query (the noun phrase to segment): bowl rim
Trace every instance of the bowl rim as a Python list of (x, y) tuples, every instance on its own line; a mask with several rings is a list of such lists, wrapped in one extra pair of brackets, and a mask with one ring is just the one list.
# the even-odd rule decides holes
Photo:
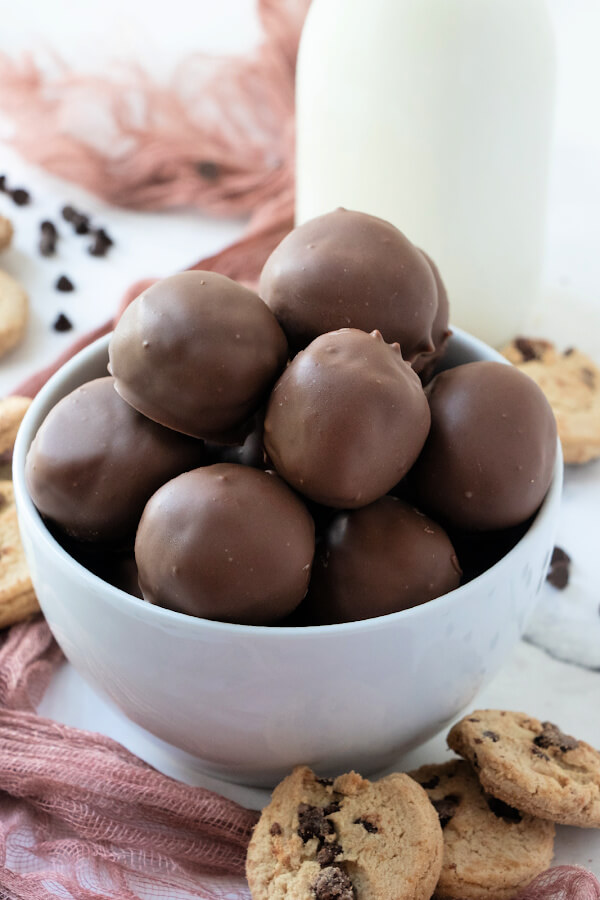
[[(100, 578), (71, 556), (52, 535), (33, 503), (25, 484), (25, 459), (36, 430), (35, 421), (53, 393), (68, 379), (102, 350), (107, 352), (112, 332), (97, 339), (76, 354), (55, 372), (34, 398), (24, 417), (18, 432), (13, 453), (13, 482), (20, 526), (32, 532), (36, 540), (43, 542), (66, 568), (71, 568), (77, 577), (105, 590), (114, 603), (118, 603), (159, 626), (185, 627), (191, 637), (190, 629), (204, 632), (206, 630), (237, 635), (256, 635), (271, 636), (279, 640), (285, 635), (307, 640), (318, 636), (342, 635), (360, 631), (368, 631), (422, 616), (426, 617), (434, 611), (442, 613), (450, 604), (501, 576), (502, 570), (509, 567), (515, 554), (535, 540), (535, 536), (560, 502), (563, 478), (563, 463), (562, 450), (559, 439), (551, 483), (546, 495), (531, 524), (523, 536), (498, 562), (470, 581), (424, 604), (381, 616), (349, 622), (324, 625), (289, 626), (283, 625), (249, 625), (225, 622), (198, 617), (164, 608), (134, 596)], [(511, 365), (500, 353), (462, 329), (452, 326), (453, 335), (483, 357), (482, 361), (495, 361)]]

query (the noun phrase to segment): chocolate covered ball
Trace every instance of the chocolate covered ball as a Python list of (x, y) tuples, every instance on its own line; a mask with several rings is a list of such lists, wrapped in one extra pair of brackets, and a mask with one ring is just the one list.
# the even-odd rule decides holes
[(128, 306), (116, 327), (109, 346), (110, 370), (115, 377), (117, 390), (126, 401), (143, 414), (165, 426), (196, 437), (228, 441), (261, 406), (287, 360), (288, 350), (285, 336), (272, 313), (256, 294), (224, 276), (209, 272), (189, 271), (167, 278), (151, 286)]
[(159, 489), (146, 506), (137, 532), (135, 550), (140, 586), (145, 599), (155, 604), (188, 614), (228, 622), (259, 625), (274, 623), (288, 615), (301, 601), (307, 590), (314, 551), (314, 524), (303, 503), (276, 474), (233, 464), (217, 464), (192, 471), (174, 479)]
[(268, 404), (264, 428), (265, 448), (277, 471), (288, 483), (312, 500), (329, 507), (350, 508), (363, 506), (383, 495), (397, 483), (414, 463), (426, 439), (430, 422), (429, 408), (418, 376), (402, 358), (399, 346), (386, 344), (379, 332), (368, 333), (354, 329), (343, 329), (319, 337), (294, 358), (275, 386)]
[(399, 342), (404, 359), (410, 362), (419, 354), (433, 351), (432, 326), (437, 310), (437, 291), (431, 268), (419, 250), (392, 224), (376, 217), (359, 212), (340, 209), (302, 224), (284, 238), (268, 259), (261, 275), (259, 293), (277, 317), (292, 347), (298, 351), (319, 335), (338, 329), (349, 327), (366, 331), (379, 330), (388, 343)]
[(435, 279), (437, 294), (437, 312), (432, 327), (432, 337), (434, 348), (432, 352), (419, 354), (411, 364), (420, 377), (423, 384), (427, 384), (431, 379), (439, 362), (443, 356), (451, 333), (449, 326), (449, 303), (446, 289), (438, 269), (434, 262), (425, 252), (421, 251), (429, 264)]
[(65, 397), (51, 410), (38, 431), (26, 458), (26, 483), (33, 502), (42, 515), (58, 525), (69, 535), (83, 541), (102, 541), (116, 544), (133, 540), (136, 528), (147, 500), (165, 482), (184, 471), (201, 464), (203, 449), (202, 442), (166, 429), (138, 413), (117, 394), (112, 377), (105, 377), (84, 384)]
[(329, 624), (353, 621), (384, 615), (423, 604), (459, 586), (461, 573), (454, 549), (445, 531), (437, 524), (413, 507), (394, 497), (386, 496), (361, 509), (338, 513), (331, 523), (315, 557), (306, 609), (308, 621), (319, 624)]
[(423, 451), (410, 476), (418, 505), (454, 527), (479, 531), (508, 528), (524, 521), (535, 512), (542, 502), (552, 479), (557, 443), (557, 430), (553, 413), (542, 391), (529, 377), (513, 367), (495, 362), (483, 361), (462, 365), (437, 375), (426, 390), (431, 411), (431, 430)]

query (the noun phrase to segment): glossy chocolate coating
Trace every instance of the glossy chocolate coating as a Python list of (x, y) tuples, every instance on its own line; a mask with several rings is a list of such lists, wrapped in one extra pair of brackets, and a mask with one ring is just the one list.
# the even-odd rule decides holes
[(306, 607), (307, 619), (315, 624), (329, 624), (359, 620), (384, 615), (425, 603), (459, 586), (461, 573), (454, 549), (445, 531), (437, 524), (411, 506), (394, 497), (386, 496), (364, 508), (340, 513), (333, 519), (316, 554)]
[(146, 290), (127, 307), (115, 329), (109, 346), (110, 368), (121, 396), (136, 409), (161, 424), (184, 433), (213, 440), (228, 440), (262, 404), (287, 360), (288, 352), (286, 339), (274, 316), (256, 294), (224, 276), (209, 272), (192, 271), (178, 274), (158, 282)]
[(203, 454), (202, 442), (164, 428), (141, 415), (124, 402), (114, 389), (114, 378), (106, 377), (84, 384), (65, 397), (51, 410), (39, 429), (28, 453), (26, 463), (26, 481), (32, 500), (41, 514), (56, 523), (69, 535), (83, 541), (102, 541), (117, 544), (133, 540), (136, 528), (146, 502), (159, 486), (181, 472), (199, 465)]
[(418, 376), (402, 358), (399, 346), (386, 344), (379, 332), (368, 333), (354, 329), (343, 329), (319, 337), (294, 358), (275, 386), (268, 404), (264, 430), (265, 448), (278, 473), (297, 490), (316, 502), (330, 507), (351, 508), (363, 506), (383, 495), (398, 482), (414, 463), (426, 439), (430, 422), (429, 408)]
[(190, 471), (165, 485), (148, 501), (138, 529), (135, 548), (140, 584), (144, 597), (152, 603), (193, 615), (222, 621), (257, 625), (274, 623), (291, 613), (306, 594), (314, 551), (314, 524), (304, 505), (277, 475), (234, 464), (218, 464)]
[(339, 209), (301, 225), (284, 238), (268, 259), (261, 275), (259, 292), (281, 324), (291, 346), (296, 350), (303, 348), (319, 335), (338, 329), (349, 327), (369, 332), (378, 329), (388, 343), (399, 342), (404, 360), (411, 361), (420, 353), (433, 351), (432, 326), (437, 310), (435, 281), (430, 267), (419, 250), (392, 224), (364, 213)]
[(553, 413), (542, 391), (529, 377), (510, 365), (485, 361), (471, 363), (440, 373), (426, 389), (432, 417), (431, 430), (423, 451), (410, 476), (418, 505), (449, 525), (469, 530), (482, 531), (507, 528), (523, 522), (538, 509), (551, 482), (556, 453), (557, 430)]
[(423, 384), (427, 384), (433, 376), (438, 363), (444, 355), (448, 340), (452, 332), (449, 327), (449, 304), (447, 292), (438, 269), (436, 265), (426, 252), (421, 251), (428, 262), (435, 279), (437, 292), (437, 310), (432, 329), (432, 338), (435, 349), (429, 353), (422, 353), (413, 361), (412, 366), (420, 377)]

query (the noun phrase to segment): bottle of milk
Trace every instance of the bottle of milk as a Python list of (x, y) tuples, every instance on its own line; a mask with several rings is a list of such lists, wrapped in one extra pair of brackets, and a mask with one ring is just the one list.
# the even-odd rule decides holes
[(538, 294), (544, 241), (548, 164), (553, 117), (555, 64), (552, 28), (545, 0), (313, 0), (301, 39), (297, 75), (297, 223), (340, 206), (372, 213), (393, 222), (436, 261), (449, 293), (452, 321), (497, 347), (516, 335)]

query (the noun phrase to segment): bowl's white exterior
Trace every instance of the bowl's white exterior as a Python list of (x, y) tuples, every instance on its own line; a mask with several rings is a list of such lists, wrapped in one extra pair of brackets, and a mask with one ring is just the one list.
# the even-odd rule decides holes
[[(112, 700), (129, 718), (165, 741), (197, 757), (203, 770), (229, 780), (270, 786), (298, 763), (307, 763), (323, 774), (354, 768), (366, 774), (388, 766), (404, 751), (428, 738), (469, 705), (484, 682), (496, 672), (522, 634), (547, 569), (557, 524), (562, 480), (560, 450), (550, 492), (529, 531), (507, 556), (477, 579), (428, 604), (380, 618), (326, 627), (289, 628), (240, 626), (199, 619), (152, 606), (106, 584), (72, 559), (51, 536), (29, 498), (24, 481), (25, 456), (37, 429), (52, 406), (77, 385), (106, 372), (108, 336), (81, 352), (55, 375), (34, 400), (21, 427), (14, 452), (14, 483), (22, 538), (35, 589), (48, 623), (66, 656), (83, 677)], [(450, 364), (480, 359), (501, 359), (495, 351), (456, 328), (450, 351)]]

